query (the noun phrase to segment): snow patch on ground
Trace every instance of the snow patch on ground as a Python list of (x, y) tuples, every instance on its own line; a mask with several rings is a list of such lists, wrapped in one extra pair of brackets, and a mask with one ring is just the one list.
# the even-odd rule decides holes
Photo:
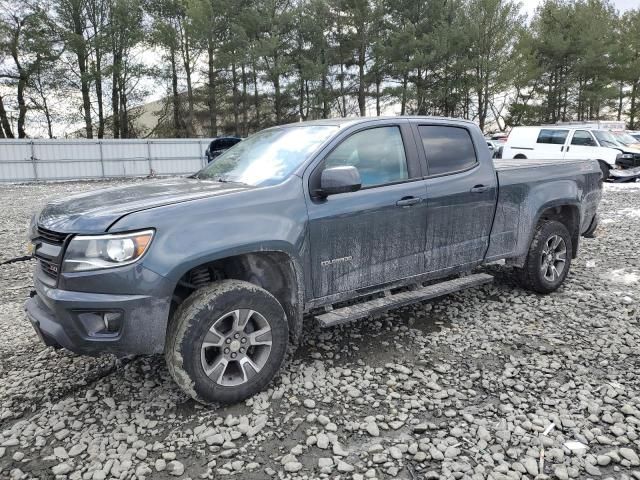
[(636, 283), (640, 280), (640, 276), (638, 273), (626, 271), (625, 269), (619, 269), (613, 270), (601, 277), (614, 283), (628, 285)]
[(627, 192), (633, 190), (640, 190), (640, 182), (633, 183), (604, 183), (602, 188), (606, 191), (623, 192)]
[(640, 219), (640, 208), (632, 208), (628, 207), (612, 211), (603, 219), (601, 223), (606, 224), (610, 224), (619, 221), (624, 218), (625, 219)]

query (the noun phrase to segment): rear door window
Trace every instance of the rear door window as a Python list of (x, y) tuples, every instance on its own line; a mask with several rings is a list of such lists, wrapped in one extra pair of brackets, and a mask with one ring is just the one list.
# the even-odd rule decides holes
[(427, 161), (429, 175), (440, 175), (465, 170), (472, 167), (477, 163), (477, 159), (475, 149), (469, 133), (465, 128), (457, 127), (433, 125), (419, 125), (418, 129), (424, 149)]
[(537, 139), (537, 143), (546, 144), (552, 144), (563, 145), (565, 142), (568, 135), (569, 130), (551, 129), (541, 129)]

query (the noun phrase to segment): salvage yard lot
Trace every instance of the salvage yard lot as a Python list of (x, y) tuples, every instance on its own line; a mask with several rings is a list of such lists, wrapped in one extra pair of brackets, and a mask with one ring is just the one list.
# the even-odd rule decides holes
[[(42, 347), (21, 309), (31, 287), (32, 260), (24, 259), (28, 217), (47, 200), (124, 181), (0, 186), (0, 296), (0, 478), (59, 478), (86, 479), (125, 478), (218, 478), (229, 475), (239, 478), (456, 478), (531, 479), (543, 473), (552, 478), (640, 478), (640, 185), (606, 185), (600, 211), (602, 222), (597, 238), (584, 240), (567, 282), (554, 295), (541, 296), (517, 288), (508, 269), (486, 268), (497, 276), (494, 284), (324, 331), (307, 321), (303, 343), (268, 390), (239, 405), (207, 409), (187, 398), (171, 380), (161, 356), (117, 360), (112, 357), (87, 358)], [(563, 446), (570, 439), (587, 446), (574, 452)]]

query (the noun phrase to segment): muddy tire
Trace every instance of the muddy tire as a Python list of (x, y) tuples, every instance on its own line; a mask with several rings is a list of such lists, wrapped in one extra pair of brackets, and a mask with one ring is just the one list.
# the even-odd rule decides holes
[(518, 271), (521, 284), (526, 288), (536, 292), (546, 294), (555, 291), (564, 281), (569, 271), (572, 257), (572, 248), (571, 237), (565, 225), (557, 221), (551, 220), (543, 220), (537, 225), (524, 266)]
[(239, 402), (261, 391), (272, 379), (280, 368), (286, 353), (288, 341), (288, 326), (285, 313), (281, 305), (269, 292), (250, 283), (236, 280), (224, 280), (198, 290), (183, 302), (177, 310), (168, 328), (165, 355), (169, 371), (178, 385), (198, 402), (205, 404), (227, 404)]

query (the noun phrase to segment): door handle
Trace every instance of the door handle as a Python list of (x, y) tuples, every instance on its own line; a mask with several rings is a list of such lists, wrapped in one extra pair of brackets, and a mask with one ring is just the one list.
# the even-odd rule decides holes
[(569, 152), (570, 146), (567, 146), (565, 152)]
[(404, 197), (396, 202), (396, 205), (399, 206), (404, 207), (414, 205), (419, 203), (423, 200), (422, 199), (418, 197)]
[(489, 186), (481, 185), (476, 185), (470, 189), (470, 192), (475, 193), (482, 193), (487, 191), (491, 188)]

